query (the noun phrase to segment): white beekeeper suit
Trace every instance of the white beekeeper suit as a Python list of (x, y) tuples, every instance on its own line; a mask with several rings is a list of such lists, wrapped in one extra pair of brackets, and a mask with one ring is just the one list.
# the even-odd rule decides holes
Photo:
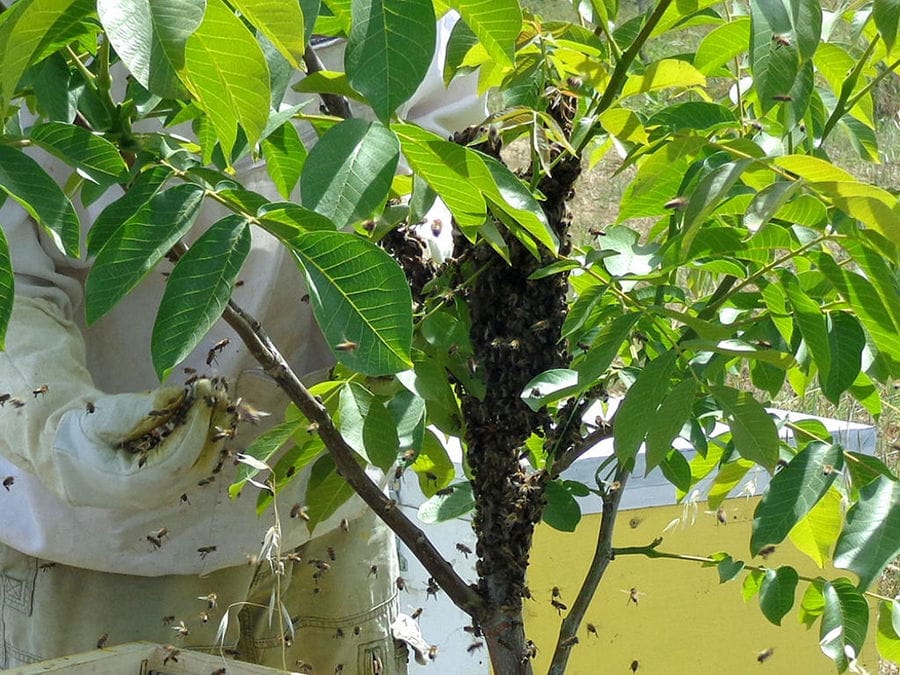
[[(272, 577), (266, 564), (253, 565), (273, 515), (255, 516), (255, 493), (231, 501), (226, 493), (237, 469), (229, 460), (217, 471), (222, 441), (211, 441), (213, 428), (223, 420), (225, 404), (207, 405), (213, 385), (207, 378), (195, 382), (187, 418), (140, 466), (138, 457), (116, 447), (126, 436), (139, 435), (153, 420), (147, 414), (185, 396), (179, 368), (160, 389), (149, 356), (149, 340), (166, 278), (156, 269), (107, 315), (88, 329), (83, 326), (82, 292), (90, 261), (66, 259), (23, 210), (9, 198), (0, 210), (0, 221), (9, 243), (15, 275), (15, 306), (0, 363), (0, 393), (11, 395), (0, 410), (0, 524), (0, 668), (93, 649), (104, 634), (108, 644), (144, 639), (213, 651), (216, 628), (229, 605), (250, 599), (264, 607), (232, 606), (225, 645), (235, 646), (240, 657), (281, 667), (284, 625), (266, 622)], [(290, 669), (329, 674), (342, 664), (344, 673), (397, 670), (387, 628), (397, 609), (396, 555), (390, 534), (355, 496), (309, 538), (305, 524), (287, 512), (304, 497), (305, 473), (279, 495), (284, 553), (302, 544), (301, 561), (288, 564), (281, 594), (297, 631), (285, 665)], [(299, 374), (328, 366), (332, 358), (315, 326), (309, 305), (299, 300), (305, 292), (302, 275), (280, 243), (257, 228), (234, 295), (236, 302), (258, 319)], [(220, 320), (182, 366), (228, 380), (230, 398), (241, 397), (277, 420), (287, 401), (226, 324)], [(437, 53), (427, 78), (399, 115), (443, 136), (483, 120), (486, 110), (471, 78), (457, 78), (447, 90), (442, 83), (443, 48), (455, 18), (447, 16), (439, 24)], [(279, 200), (263, 165), (237, 166), (239, 182), (249, 189)], [(32, 154), (62, 186), (73, 170), (39, 151)], [(192, 241), (225, 212), (207, 202), (187, 240)], [(228, 447), (239, 450), (266, 427), (244, 424)], [(341, 69), (342, 44), (317, 49), (327, 68)], [(208, 350), (225, 337), (231, 341), (208, 366)], [(100, 205), (79, 210), (87, 230)], [(297, 127), (308, 147), (314, 138), (310, 127)], [(343, 518), (352, 521), (348, 532), (337, 527)], [(384, 486), (381, 471), (368, 470)], [(47, 384), (46, 393), (32, 393)]]

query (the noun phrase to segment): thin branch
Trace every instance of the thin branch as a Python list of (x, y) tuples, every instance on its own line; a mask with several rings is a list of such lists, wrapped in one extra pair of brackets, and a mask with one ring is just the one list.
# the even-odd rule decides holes
[(367, 504), (409, 548), (455, 604), (473, 617), (477, 616), (483, 604), (479, 595), (459, 576), (426, 536), (366, 474), (355, 458), (354, 453), (335, 426), (327, 410), (305, 387), (264, 331), (259, 322), (230, 300), (222, 317), (235, 331), (267, 374), (286, 392), (291, 400), (312, 423), (318, 425), (317, 431), (334, 461), (341, 476)]
[(612, 546), (612, 537), (620, 502), (630, 471), (619, 464), (616, 473), (614, 482), (603, 498), (603, 508), (595, 552), (585, 579), (570, 611), (562, 622), (557, 643), (549, 670), (547, 675), (564, 675), (570, 652), (573, 645), (571, 638), (575, 636), (609, 563), (614, 557), (614, 550)]
[[(335, 94), (319, 93), (328, 112), (333, 115), (344, 119), (348, 119), (352, 117), (348, 101), (345, 97)], [(311, 44), (306, 47), (303, 57), (304, 63), (306, 66), (308, 75), (325, 70), (324, 66), (315, 51)]]
[(550, 478), (554, 479), (566, 470), (586, 452), (605, 439), (612, 437), (612, 427), (607, 422), (586, 436), (579, 442), (560, 455), (553, 463), (550, 473)]

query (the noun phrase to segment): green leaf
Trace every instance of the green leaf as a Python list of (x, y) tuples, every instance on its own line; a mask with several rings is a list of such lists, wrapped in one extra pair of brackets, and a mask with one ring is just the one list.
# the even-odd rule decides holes
[(4, 232), (0, 228), (0, 351), (5, 350), (5, 337), (12, 311), (14, 299), (14, 277), (8, 244)]
[(39, 164), (22, 152), (7, 145), (0, 144), (0, 189), (21, 205), (46, 231), (60, 250), (73, 257), (79, 257), (79, 224), (78, 217), (70, 201), (55, 182), (43, 169)]
[(294, 249), (306, 273), (312, 306), (317, 321), (338, 360), (358, 372), (371, 376), (388, 375), (411, 367), (410, 348), (412, 333), (412, 301), (408, 283), (403, 272), (388, 254), (378, 247), (351, 234), (336, 232), (311, 232), (300, 236)]
[(156, 195), (171, 175), (171, 170), (163, 166), (154, 166), (139, 174), (134, 180), (123, 195), (105, 207), (95, 219), (87, 234), (87, 251), (89, 256), (95, 256), (107, 242), (109, 238), (121, 224), (128, 220), (155, 195)]
[(455, 468), (443, 444), (437, 438), (432, 431), (428, 430), (424, 433), (421, 448), (415, 461), (410, 468), (417, 474), (420, 488), (425, 496), (431, 498), (440, 490), (448, 486), (456, 475)]
[(242, 128), (251, 147), (255, 145), (267, 123), (271, 96), (268, 69), (264, 55), (255, 37), (238, 17), (220, 0), (207, 0), (206, 10), (202, 23), (188, 38), (185, 48), (182, 76), (196, 98), (198, 104), (208, 116), (215, 130), (224, 155), (229, 158), (237, 137), (238, 125)]
[(31, 140), (64, 161), (78, 168), (97, 183), (108, 183), (122, 178), (127, 169), (124, 161), (113, 144), (104, 138), (76, 125), (57, 122), (48, 122), (32, 128), (29, 133)]
[(801, 599), (798, 615), (799, 621), (809, 629), (822, 616), (825, 606), (825, 602), (823, 592), (824, 580), (819, 578), (814, 581), (810, 582)]
[(309, 518), (306, 526), (311, 534), (317, 525), (324, 521), (336, 512), (339, 507), (355, 496), (353, 489), (340, 475), (333, 459), (328, 453), (318, 459), (313, 465), (310, 472), (305, 501), (308, 508), (307, 514)]
[(617, 317), (607, 326), (603, 327), (582, 361), (576, 364), (575, 368), (579, 374), (579, 381), (586, 385), (595, 383), (608, 369), (639, 317), (639, 313), (630, 313)]
[(294, 1), (274, 0), (232, 0), (233, 4), (247, 20), (263, 34), (278, 50), (281, 54), (296, 69), (302, 69), (303, 57), (306, 47), (304, 36), (304, 16), (299, 3)]
[(545, 495), (547, 501), (542, 514), (543, 521), (555, 529), (566, 532), (574, 532), (581, 518), (581, 510), (574, 496), (560, 481), (551, 481), (546, 484)]
[(558, 252), (559, 242), (556, 234), (549, 224), (542, 208), (520, 179), (503, 164), (492, 157), (478, 153), (487, 168), (492, 180), (478, 186), (494, 208), (499, 209), (508, 214), (539, 242), (554, 253)]
[(763, 571), (754, 569), (749, 571), (742, 584), (742, 597), (745, 602), (747, 602), (758, 593), (765, 577), (765, 573)]
[(874, 0), (873, 5), (873, 18), (875, 23), (889, 53), (891, 52), (896, 41), (898, 30), (898, 26), (900, 26), (900, 0)]
[(841, 446), (814, 442), (792, 458), (788, 465), (774, 475), (767, 492), (755, 510), (750, 545), (751, 553), (756, 556), (764, 546), (780, 543), (797, 523), (808, 513), (825, 494), (842, 468), (843, 460)]
[(900, 616), (900, 601), (895, 599), (889, 602), (885, 600), (879, 601), (876, 640), (878, 652), (882, 659), (896, 663), (900, 663), (900, 633), (897, 625), (900, 621), (892, 620)]
[(248, 224), (242, 216), (230, 215), (216, 222), (196, 241), (174, 267), (168, 279), (152, 333), (151, 350), (154, 368), (161, 381), (165, 380), (172, 368), (190, 354), (220, 317), (231, 295), (234, 283), (250, 250), (251, 240)]
[(763, 614), (770, 622), (776, 625), (781, 625), (781, 620), (793, 606), (796, 588), (799, 580), (799, 575), (792, 567), (784, 566), (774, 570), (770, 569), (766, 571), (760, 589), (760, 607)]
[(710, 509), (718, 509), (727, 497), (730, 492), (742, 481), (749, 470), (753, 467), (753, 463), (748, 460), (740, 458), (722, 465), (710, 487), (707, 497), (707, 502)]
[(459, 12), (462, 19), (475, 34), (493, 60), (502, 66), (513, 66), (515, 43), (522, 28), (522, 12), (517, 0), (447, 0), (446, 4)]
[(433, 6), (431, 0), (357, 0), (352, 3), (352, 26), (348, 38), (344, 61), (345, 68), (350, 85), (365, 96), (375, 113), (382, 121), (387, 122), (398, 106), (408, 100), (422, 82), (432, 60), (436, 38), (436, 26)]
[(24, 72), (42, 53), (47, 44), (53, 42), (59, 37), (72, 37), (63, 28), (77, 23), (91, 11), (91, 3), (77, 0), (34, 0), (30, 2), (21, 2), (11, 8), (6, 9), (7, 15), (0, 29), (0, 110), (5, 110), (12, 98)]
[(838, 668), (842, 673), (848, 666), (848, 650), (858, 658), (861, 653), (868, 628), (869, 612), (868, 604), (861, 593), (848, 579), (838, 578), (824, 584), (823, 591), (825, 606), (820, 631), (820, 646), (823, 652), (836, 663)]
[(289, 199), (294, 188), (299, 180), (307, 156), (307, 152), (292, 121), (288, 121), (277, 128), (261, 141), (261, 149), (266, 162), (266, 167), (270, 177), (283, 198)]
[(294, 91), (301, 93), (322, 93), (343, 96), (349, 99), (364, 102), (365, 100), (362, 95), (351, 87), (347, 79), (347, 73), (323, 70), (309, 74), (292, 87)]
[(900, 482), (881, 476), (860, 488), (858, 502), (852, 506), (847, 513), (845, 527), (837, 543), (834, 556), (834, 567), (851, 570), (859, 577), (859, 588), (866, 589), (872, 584), (887, 564), (900, 554)]
[(198, 213), (204, 194), (203, 190), (195, 185), (183, 184), (157, 194), (132, 217), (118, 228), (98, 254), (87, 278), (85, 312), (88, 325), (92, 324), (104, 315), (125, 295), (132, 290), (182, 236), (188, 232)]
[(743, 569), (745, 565), (743, 561), (734, 561), (730, 555), (727, 555), (716, 565), (719, 576), (720, 583), (725, 583), (735, 578)]
[(668, 389), (667, 384), (674, 368), (677, 356), (673, 349), (659, 356), (647, 364), (627, 392), (615, 414), (613, 427), (615, 452), (621, 463), (627, 464), (633, 460), (647, 432), (647, 420), (649, 415), (654, 413), (662, 402)]
[(751, 160), (741, 159), (722, 165), (703, 178), (692, 192), (684, 212), (682, 223), (682, 236), (681, 251), (686, 253), (699, 230), (699, 226), (710, 216), (714, 209), (727, 195), (746, 169), (751, 165)]
[(419, 506), (417, 516), (420, 521), (427, 524), (439, 523), (458, 518), (472, 511), (475, 506), (471, 485), (469, 482), (453, 484), (451, 493), (444, 495), (435, 495)]
[(539, 411), (542, 407), (578, 393), (583, 387), (579, 386), (579, 375), (577, 371), (569, 369), (552, 369), (539, 374), (530, 380), (523, 390), (521, 397), (528, 407), (535, 411)]
[(691, 487), (692, 476), (691, 465), (680, 451), (676, 449), (671, 449), (659, 466), (665, 478), (678, 490), (686, 493)]
[(385, 203), (399, 159), (399, 146), (393, 133), (379, 122), (370, 122), (360, 119), (348, 119), (333, 127), (316, 143), (306, 161), (300, 180), (302, 199), (305, 206), (330, 218), (341, 229), (351, 223), (371, 216)]
[[(302, 428), (304, 419), (286, 421), (270, 429), (256, 438), (242, 453), (245, 454), (271, 466), (270, 459), (291, 439), (292, 435)], [(247, 464), (240, 464), (234, 483), (229, 488), (229, 495), (232, 499), (236, 498), (241, 491), (247, 480), (256, 474), (257, 470)]]
[(738, 121), (731, 109), (718, 104), (699, 101), (693, 101), (671, 105), (652, 115), (647, 121), (645, 125), (647, 129), (658, 126), (671, 132), (675, 132), (686, 129), (707, 130), (724, 126), (731, 127), (736, 125)]
[(786, 155), (772, 159), (773, 163), (777, 166), (791, 172), (812, 183), (833, 182), (858, 182), (851, 174), (831, 163), (822, 159), (806, 155)]
[(880, 476), (884, 476), (891, 480), (897, 480), (891, 471), (881, 460), (874, 456), (860, 453), (850, 452), (846, 452), (845, 456), (847, 469), (849, 470), (852, 485), (857, 490), (868, 484)]
[(297, 243), (299, 237), (305, 233), (316, 231), (335, 231), (334, 223), (326, 217), (290, 202), (271, 202), (259, 208), (257, 214), (261, 226), (271, 234), (293, 248)]
[(755, 232), (768, 222), (779, 210), (800, 188), (800, 183), (796, 181), (780, 181), (770, 185), (757, 193), (753, 198), (744, 217), (744, 225), (748, 230)]
[(98, 0), (97, 7), (100, 20), (112, 46), (138, 82), (150, 92), (164, 98), (179, 98), (184, 90), (178, 75), (185, 65), (185, 47), (188, 39), (201, 24), (206, 6), (206, 0)]
[(835, 311), (827, 314), (827, 334), (830, 351), (830, 367), (824, 381), (820, 373), (819, 381), (825, 396), (836, 405), (840, 402), (840, 395), (854, 384), (861, 371), (862, 352), (866, 344), (865, 334), (857, 319), (851, 313)]
[(831, 365), (831, 352), (828, 338), (826, 320), (818, 304), (802, 290), (797, 279), (791, 272), (784, 270), (781, 275), (781, 284), (794, 311), (794, 317), (809, 351), (820, 373), (820, 379), (827, 380)]
[(399, 442), (396, 425), (392, 417), (383, 404), (369, 391), (359, 383), (351, 382), (341, 388), (339, 409), (340, 415), (339, 429), (347, 444), (368, 461), (385, 471), (395, 461), (399, 448)]
[(790, 16), (782, 0), (760, 0), (751, 4), (751, 70), (763, 113), (772, 108), (776, 101), (774, 97), (788, 94), (791, 90), (799, 72), (801, 60)]
[(689, 87), (693, 86), (704, 87), (706, 83), (706, 77), (688, 62), (677, 59), (663, 59), (647, 66), (642, 74), (629, 76), (624, 85), (619, 100), (638, 94), (673, 87)]
[(778, 459), (779, 437), (774, 423), (765, 410), (749, 393), (722, 386), (712, 386), (710, 391), (721, 406), (732, 433), (735, 447), (741, 456), (773, 471)]
[(796, 548), (810, 557), (820, 568), (824, 567), (826, 562), (830, 559), (830, 553), (840, 533), (843, 519), (842, 500), (841, 494), (835, 489), (829, 489), (813, 508), (799, 520), (789, 533), (789, 538)]
[(649, 429), (646, 438), (646, 475), (663, 461), (672, 449), (672, 444), (684, 425), (690, 418), (696, 391), (696, 381), (691, 377), (676, 384), (666, 396), (655, 414), (647, 419)]
[(703, 75), (710, 75), (746, 50), (749, 43), (750, 33), (750, 17), (734, 17), (734, 19), (715, 28), (705, 35), (699, 45), (693, 59), (693, 64)]
[(391, 127), (399, 137), (403, 153), (415, 173), (422, 177), (441, 198), (450, 210), (461, 228), (476, 228), (484, 223), (486, 216), (486, 203), (478, 186), (491, 179), (483, 162), (478, 154), (460, 145), (447, 141), (432, 133), (410, 124), (395, 123)]
[[(325, 452), (324, 443), (319, 435), (314, 434), (305, 438), (302, 443), (294, 445), (281, 454), (273, 468), (273, 474), (270, 479), (274, 484), (274, 491), (275, 495), (279, 494), (283, 488), (291, 482), (294, 475)], [(261, 516), (264, 512), (273, 502), (273, 492), (269, 490), (259, 490), (257, 496), (257, 516)]]

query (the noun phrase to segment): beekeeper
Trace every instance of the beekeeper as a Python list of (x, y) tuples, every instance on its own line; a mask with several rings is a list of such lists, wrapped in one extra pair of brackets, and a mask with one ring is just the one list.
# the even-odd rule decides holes
[[(83, 287), (91, 260), (66, 258), (21, 207), (8, 198), (0, 211), (15, 274), (15, 305), (0, 362), (0, 583), (0, 667), (6, 668), (140, 639), (218, 653), (217, 628), (226, 626), (225, 649), (239, 658), (302, 672), (385, 673), (402, 671), (402, 655), (394, 647), (389, 628), (398, 611), (396, 553), (391, 532), (354, 497), (309, 537), (302, 515), (305, 474), (278, 496), (283, 538), (276, 551), (260, 549), (274, 516), (255, 514), (256, 494), (229, 499), (227, 491), (237, 469), (225, 452), (242, 446), (280, 418), (287, 400), (222, 321), (161, 387), (149, 359), (149, 342), (155, 314), (165, 287), (165, 262), (102, 319), (87, 329), (83, 322)], [(233, 299), (258, 319), (299, 375), (326, 367), (333, 360), (304, 302), (304, 280), (292, 258), (274, 238), (257, 229)], [(399, 114), (443, 136), (483, 120), (486, 110), (471, 78), (458, 78), (446, 89), (441, 76), (445, 43), (454, 18), (441, 20), (435, 58), (425, 81)], [(229, 426), (236, 398), (273, 414), (255, 425), (241, 424), (233, 441), (215, 431)], [(263, 165), (238, 166), (237, 180), (246, 188), (279, 199)], [(269, 607), (276, 579), (267, 560), (279, 554), (286, 567), (275, 596), (288, 612), (293, 631), (280, 609), (269, 623)], [(27, 151), (63, 186), (74, 170), (35, 149)], [(225, 212), (207, 203), (187, 239), (188, 244)], [(330, 43), (316, 49), (327, 68), (340, 69), (343, 45)], [(119, 195), (111, 194), (97, 205), (78, 209), (85, 231), (104, 205)], [(297, 127), (308, 146), (315, 139), (310, 128)], [(21, 115), (23, 128), (39, 122)], [(384, 485), (380, 472), (369, 468), (370, 475)]]

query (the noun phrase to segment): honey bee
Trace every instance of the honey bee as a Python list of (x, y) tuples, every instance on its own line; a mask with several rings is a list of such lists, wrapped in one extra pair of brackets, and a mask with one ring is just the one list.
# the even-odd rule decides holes
[(299, 518), (305, 521), (309, 521), (308, 511), (308, 507), (302, 505), (296, 502), (291, 508), (290, 513), (290, 517), (295, 519)]
[(163, 654), (163, 665), (167, 665), (169, 661), (176, 663), (178, 662), (178, 656), (181, 651), (172, 645), (166, 645), (161, 647)]
[(437, 595), (440, 590), (439, 586), (433, 577), (429, 577), (428, 583), (426, 587), (426, 599), (433, 596), (437, 600)]
[(676, 196), (668, 201), (663, 205), (665, 209), (676, 210), (681, 210), (685, 208), (690, 200), (685, 196)]
[(586, 626), (587, 632), (589, 635), (593, 635), (599, 639), (599, 633), (597, 627), (591, 623), (587, 623)]
[(198, 481), (197, 486), (202, 487), (207, 486), (215, 481), (215, 475), (210, 475)]
[(168, 615), (163, 617), (162, 621), (162, 625), (164, 626), (168, 626), (175, 620), (175, 616), (173, 615)]
[(561, 616), (562, 611), (566, 611), (568, 609), (566, 605), (558, 600), (552, 599), (551, 604), (557, 611), (560, 616)]
[(39, 395), (43, 397), (49, 390), (49, 386), (46, 384), (44, 384), (32, 390), (32, 393), (35, 399), (39, 396)]
[(184, 367), (183, 370), (184, 374), (188, 375), (192, 375), (197, 373), (197, 369), (190, 367)]
[(96, 644), (97, 649), (103, 649), (107, 643), (109, 638), (109, 634), (107, 632), (103, 632), (99, 637)]
[(197, 599), (199, 600), (206, 601), (208, 610), (214, 610), (217, 606), (217, 594), (214, 592), (204, 596), (197, 596)]
[(340, 528), (343, 532), (348, 533), (350, 528), (349, 527), (349, 523), (348, 519), (344, 518), (340, 521)]
[(339, 351), (346, 352), (351, 352), (357, 350), (359, 345), (355, 341), (345, 340), (335, 345), (335, 349)]
[(576, 636), (572, 636), (565, 639), (560, 642), (560, 646), (564, 648), (569, 648), (579, 643), (579, 638)]
[(823, 468), (823, 475), (827, 476), (834, 472), (834, 469), (833, 465), (829, 464), (825, 464)]
[(773, 656), (774, 652), (774, 648), (770, 647), (760, 652), (755, 659), (761, 664), (765, 663), (769, 659)]
[(201, 623), (208, 623), (209, 619), (209, 615), (208, 611), (204, 610), (202, 610), (199, 615), (199, 617), (201, 621)]
[(311, 422), (306, 428), (306, 430), (307, 434), (312, 435), (312, 434), (317, 432), (319, 428), (319, 424), (316, 422)]
[(170, 627), (175, 631), (182, 637), (186, 637), (190, 634), (190, 630), (186, 627), (183, 621), (179, 621), (178, 625)]
[(633, 603), (638, 607), (639, 601), (639, 597), (646, 594), (638, 591), (635, 586), (626, 591), (622, 590), (629, 595), (626, 601), (626, 605)]
[(772, 99), (779, 102), (789, 102), (793, 100), (792, 96), (788, 94), (778, 94), (772, 96)]
[(484, 641), (477, 641), (470, 644), (467, 648), (467, 653), (471, 654), (480, 649), (484, 647)]
[(338, 674), (343, 672), (344, 666), (342, 663), (338, 663), (335, 667), (334, 671), (334, 675), (338, 675)]
[(216, 425), (213, 429), (213, 433), (210, 440), (214, 442), (225, 439), (234, 440), (236, 433), (236, 428), (232, 427), (225, 429)]
[(13, 398), (8, 402), (15, 408), (20, 408), (25, 406), (25, 402), (18, 398)]
[(449, 486), (436, 491), (435, 494), (439, 496), (447, 496), (453, 493), (455, 489), (453, 486)]
[(242, 280), (240, 279), (235, 282), (234, 286), (237, 288), (243, 287), (245, 284), (246, 283), (245, 280)]
[(421, 615), (423, 611), (423, 607), (418, 607), (420, 608), (417, 608), (412, 612), (411, 617), (415, 620), (417, 620)]
[(336, 554), (334, 549), (332, 546), (328, 546), (326, 550), (328, 556), (331, 561), (336, 561)]
[(96, 410), (95, 404), (91, 401), (87, 401), (85, 405), (86, 412), (89, 414), (93, 414)]
[(215, 545), (206, 546), (200, 547), (196, 550), (200, 555), (201, 559), (205, 559), (209, 554), (214, 552), (218, 549)]
[(437, 645), (431, 645), (428, 650), (427, 654), (430, 660), (435, 660), (439, 649)]
[(434, 237), (439, 237), (442, 231), (443, 227), (443, 223), (441, 219), (434, 219), (431, 223), (431, 232)]
[(368, 576), (373, 576), (377, 578), (378, 574), (378, 565), (376, 564), (372, 564), (369, 569)]
[(758, 555), (765, 559), (767, 559), (769, 555), (773, 554), (776, 550), (776, 547), (773, 545), (768, 545), (759, 550)]
[(15, 476), (8, 476), (3, 479), (2, 484), (6, 491), (10, 491), (10, 487), (14, 484), (15, 480)]
[(156, 537), (152, 534), (148, 534), (145, 539), (151, 544), (154, 549), (160, 549), (162, 544), (161, 539)]
[(38, 565), (38, 568), (43, 571), (49, 570), (57, 565), (57, 562), (48, 561), (42, 563)]
[(637, 672), (638, 669), (640, 664), (638, 660), (633, 660), (630, 665), (630, 668), (633, 673)]
[(307, 293), (302, 296), (301, 295), (300, 301), (304, 303), (308, 304), (310, 300), (310, 295)]
[(354, 636), (359, 636), (361, 632), (361, 627), (357, 625), (358, 626), (354, 626), (353, 631)]
[(11, 394), (7, 393), (3, 393), (5, 394), (0, 395), (0, 407), (4, 407), (7, 401), (8, 402), (11, 398)]
[(183, 493), (180, 497), (180, 501), (189, 505), (190, 503), (189, 497), (188, 497), (187, 493)]
[(551, 597), (555, 599), (561, 599), (561, 591), (559, 587), (557, 586), (553, 586), (551, 590)]
[(399, 592), (400, 591), (405, 591), (407, 587), (405, 579), (401, 576), (398, 576), (395, 581), (395, 584)]
[(716, 514), (717, 523), (723, 525), (727, 525), (727, 515), (724, 507), (720, 506), (717, 510), (715, 516)]
[(521, 661), (524, 663), (531, 659), (535, 658), (537, 654), (537, 649), (536, 645), (531, 639), (525, 641), (525, 647), (523, 652)]
[(230, 339), (224, 338), (214, 344), (208, 351), (206, 361), (206, 365), (209, 366), (216, 361), (216, 355), (227, 347), (230, 343)]
[(776, 45), (776, 49), (783, 47), (787, 47), (791, 45), (791, 42), (789, 36), (782, 34), (773, 34), (772, 40)]
[(467, 560), (469, 554), (472, 554), (472, 550), (466, 545), (462, 543), (456, 543), (456, 550), (463, 554)]

